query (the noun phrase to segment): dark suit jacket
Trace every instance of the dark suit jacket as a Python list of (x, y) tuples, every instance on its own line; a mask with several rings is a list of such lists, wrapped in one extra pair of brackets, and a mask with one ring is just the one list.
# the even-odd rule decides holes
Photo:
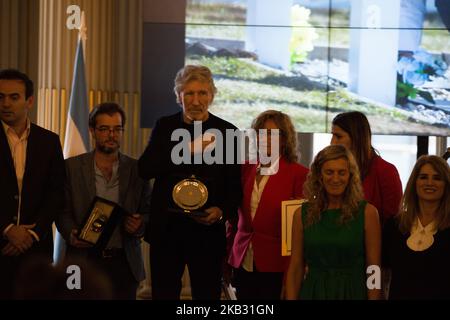
[[(222, 209), (224, 221), (233, 218), (237, 218), (237, 209), (241, 201), (242, 195), (240, 180), (240, 164), (185, 164), (175, 165), (171, 158), (171, 151), (180, 141), (171, 141), (171, 136), (174, 131), (181, 128), (188, 130), (193, 138), (193, 125), (184, 124), (182, 113), (179, 113), (159, 119), (154, 128), (148, 145), (139, 161), (139, 175), (145, 179), (155, 178), (151, 203), (149, 227), (145, 238), (153, 245), (161, 241), (166, 241), (167, 231), (174, 224), (184, 224), (183, 219), (173, 213), (169, 212), (171, 205), (172, 191), (175, 184), (184, 177), (189, 177), (192, 173), (210, 183), (208, 187), (209, 191), (208, 203), (204, 206), (210, 207), (216, 206)], [(234, 125), (211, 114), (209, 119), (201, 124), (203, 131), (210, 129), (218, 129), (226, 137), (226, 129), (237, 129)], [(222, 242), (225, 250), (225, 229), (223, 223), (217, 223), (209, 227), (215, 238)], [(226, 138), (222, 144), (226, 146)], [(224, 155), (224, 162), (226, 158), (226, 149)]]
[[(31, 123), (30, 132), (27, 145), (26, 164), (23, 182), (20, 218), (20, 224), (31, 224), (36, 223), (34, 230), (40, 238), (40, 242), (34, 244), (28, 253), (38, 252), (51, 259), (53, 252), (52, 224), (58, 213), (62, 210), (64, 203), (64, 194), (63, 190), (64, 180), (64, 160), (58, 135)], [(14, 165), (8, 141), (2, 126), (0, 125), (0, 200), (1, 207), (0, 212), (0, 227), (1, 233), (9, 224), (17, 222), (18, 198), (18, 188)], [(0, 245), (2, 248), (7, 242), (3, 240)]]
[[(66, 205), (62, 214), (58, 216), (56, 223), (59, 231), (68, 244), (69, 243), (71, 230), (75, 228), (80, 230), (92, 202), (96, 195), (94, 161), (94, 152), (89, 152), (66, 160), (66, 176), (65, 193)], [(148, 214), (148, 203), (149, 188), (148, 183), (143, 180), (138, 176), (137, 165), (137, 161), (125, 155), (120, 154), (119, 159), (119, 204), (129, 213), (135, 213)], [(141, 251), (141, 239), (123, 232), (123, 246), (132, 272), (137, 281), (143, 280), (145, 275)]]

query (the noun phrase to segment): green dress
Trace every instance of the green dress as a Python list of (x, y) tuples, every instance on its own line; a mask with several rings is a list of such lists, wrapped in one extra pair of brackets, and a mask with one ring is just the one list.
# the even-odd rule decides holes
[(344, 224), (339, 224), (338, 220), (342, 209), (330, 209), (323, 212), (318, 223), (305, 227), (307, 204), (302, 207), (302, 219), (304, 227), (304, 258), (309, 270), (302, 284), (300, 294), (300, 299), (367, 299), (365, 260), (364, 217), (366, 202), (362, 201), (359, 206), (358, 214), (351, 220)]

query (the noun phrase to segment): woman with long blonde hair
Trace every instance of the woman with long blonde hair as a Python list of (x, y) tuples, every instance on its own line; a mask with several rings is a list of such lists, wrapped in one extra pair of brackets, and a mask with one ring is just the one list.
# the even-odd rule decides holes
[[(381, 231), (377, 209), (364, 200), (361, 186), (359, 170), (352, 153), (345, 147), (341, 145), (334, 145), (325, 148), (317, 154), (312, 164), (304, 187), (304, 191), (307, 201), (294, 214), (292, 237), (292, 252), (290, 265), (287, 273), (286, 288), (286, 299), (378, 299), (380, 295), (380, 288), (366, 288), (366, 270), (368, 266), (379, 266), (381, 258)], [(307, 264), (308, 270), (305, 276), (305, 268)]]

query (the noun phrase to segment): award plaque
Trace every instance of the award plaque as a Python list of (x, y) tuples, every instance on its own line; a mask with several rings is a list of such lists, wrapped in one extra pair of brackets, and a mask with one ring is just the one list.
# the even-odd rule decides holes
[(172, 198), (177, 207), (176, 211), (182, 212), (188, 215), (199, 216), (205, 216), (208, 214), (200, 209), (207, 203), (208, 197), (208, 190), (207, 186), (193, 175), (190, 178), (184, 179), (175, 184), (173, 188), (172, 194)]
[(118, 222), (125, 212), (119, 205), (111, 201), (98, 197), (94, 198), (78, 238), (93, 245), (95, 247), (101, 249), (106, 246)]

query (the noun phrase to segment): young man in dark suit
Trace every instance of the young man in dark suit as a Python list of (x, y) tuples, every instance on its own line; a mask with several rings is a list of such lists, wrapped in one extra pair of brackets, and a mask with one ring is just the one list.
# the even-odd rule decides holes
[(34, 101), (32, 81), (24, 74), (16, 70), (9, 69), (0, 71), (0, 118), (1, 122), (0, 131), (0, 242), (0, 299), (13, 299), (15, 281), (20, 270), (31, 256), (38, 255), (47, 259), (51, 264), (53, 249), (52, 224), (56, 216), (63, 209), (64, 162), (59, 137), (55, 134), (30, 122), (28, 115)]

